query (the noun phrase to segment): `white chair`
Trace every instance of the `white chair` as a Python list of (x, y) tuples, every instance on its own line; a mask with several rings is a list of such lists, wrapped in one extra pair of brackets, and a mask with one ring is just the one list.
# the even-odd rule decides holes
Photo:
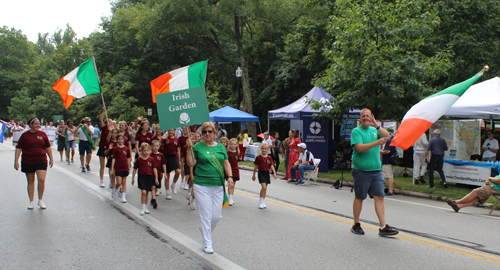
[[(305, 182), (305, 184), (307, 184), (312, 180), (317, 186), (317, 179), (318, 171), (318, 167), (321, 161), (321, 159), (314, 159), (315, 166), (314, 170), (308, 170), (304, 171), (304, 179), (308, 181)], [(312, 185), (312, 182), (311, 183)]]

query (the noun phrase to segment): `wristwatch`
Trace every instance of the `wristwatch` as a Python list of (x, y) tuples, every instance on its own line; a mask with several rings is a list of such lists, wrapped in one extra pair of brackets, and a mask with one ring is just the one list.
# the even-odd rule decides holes
[(376, 129), (378, 129), (376, 130), (380, 129), (381, 126), (379, 125)]

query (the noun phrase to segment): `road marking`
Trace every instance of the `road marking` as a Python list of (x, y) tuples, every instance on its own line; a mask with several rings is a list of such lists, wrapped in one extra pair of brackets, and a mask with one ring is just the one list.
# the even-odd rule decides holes
[[(417, 243), (445, 250), (467, 256), (498, 264), (500, 264), (500, 256), (491, 255), (486, 253), (472, 250), (455, 246), (410, 234), (400, 232), (399, 234), (392, 237), (395, 237)], [(351, 226), (353, 222), (351, 218), (346, 218), (308, 208), (274, 199), (266, 198), (266, 203), (269, 203), (289, 209), (327, 219), (346, 224)], [(249, 198), (258, 199), (259, 195), (253, 193), (240, 190), (235, 190), (235, 193)], [(364, 223), (363, 228), (375, 232), (379, 232), (379, 227), (371, 224)]]
[(142, 216), (139, 214), (140, 210), (131, 204), (128, 203), (124, 204), (118, 204), (109, 199), (111, 193), (107, 189), (101, 188), (95, 184), (59, 166), (55, 165), (52, 167), (60, 172), (69, 176), (109, 201), (113, 202), (113, 205), (123, 210), (127, 211), (129, 215), (144, 222), (150, 227), (168, 236), (168, 237), (182, 245), (205, 260), (222, 269), (245, 269), (232, 261), (217, 253), (209, 254), (204, 253), (200, 241), (196, 241), (155, 218), (150, 215), (146, 215)]

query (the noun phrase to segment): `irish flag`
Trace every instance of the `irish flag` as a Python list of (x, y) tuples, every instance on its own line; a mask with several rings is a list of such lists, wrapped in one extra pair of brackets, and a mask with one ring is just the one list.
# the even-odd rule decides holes
[(182, 67), (164, 74), (152, 81), (150, 83), (152, 91), (152, 98), (154, 103), (156, 103), (156, 95), (166, 93), (173, 91), (183, 90), (195, 87), (203, 86), (205, 83), (207, 64), (208, 61), (203, 61), (188, 66)]
[(92, 57), (84, 62), (79, 66), (59, 80), (53, 85), (53, 89), (60, 94), (66, 109), (72, 104), (74, 98), (81, 98), (88, 95), (101, 93), (101, 91), (98, 78)]
[(406, 150), (414, 144), (423, 133), (431, 127), (434, 122), (435, 122), (448, 111), (451, 106), (461, 97), (463, 93), (481, 77), (486, 69), (485, 69), (471, 78), (467, 80), (449, 87), (439, 92), (424, 99), (412, 107), (405, 115), (401, 124), (390, 146), (395, 146)]

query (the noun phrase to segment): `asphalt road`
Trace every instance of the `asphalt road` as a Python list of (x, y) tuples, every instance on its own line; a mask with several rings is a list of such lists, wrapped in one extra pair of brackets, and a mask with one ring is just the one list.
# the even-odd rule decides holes
[(328, 269), (365, 268), (408, 269), (436, 269), (495, 268), (500, 266), (500, 242), (495, 232), (500, 218), (500, 211), (496, 211), (490, 217), (486, 208), (468, 208), (456, 213), (444, 202), (401, 196), (386, 199), (386, 221), (401, 231), (397, 237), (378, 237), (378, 224), (371, 199), (366, 199), (361, 216), (365, 236), (351, 234), (353, 195), (348, 187), (337, 190), (325, 184), (309, 186), (296, 186), (274, 178), (268, 189), (267, 210), (257, 209), (260, 186), (251, 180), (251, 171), (241, 171), (242, 179), (236, 184), (235, 205), (223, 210), (223, 216), (213, 235), (214, 255), (203, 254), (198, 213), (189, 209), (184, 191), (179, 190), (170, 202), (165, 199), (165, 191), (158, 199), (159, 207), (148, 215), (140, 216), (140, 193), (138, 187), (129, 187), (126, 204), (111, 198), (109, 189), (100, 189), (97, 158), (93, 158), (91, 172), (81, 173), (78, 163), (67, 165), (59, 160), (59, 153), (55, 154), (55, 166), (48, 171), (45, 199), (46, 209), (26, 210), (27, 202), (25, 175), (13, 169), (13, 150), (9, 140), (5, 146), (0, 144), (0, 169), (2, 176), (0, 215), (0, 269), (130, 269), (140, 267), (146, 269)]

